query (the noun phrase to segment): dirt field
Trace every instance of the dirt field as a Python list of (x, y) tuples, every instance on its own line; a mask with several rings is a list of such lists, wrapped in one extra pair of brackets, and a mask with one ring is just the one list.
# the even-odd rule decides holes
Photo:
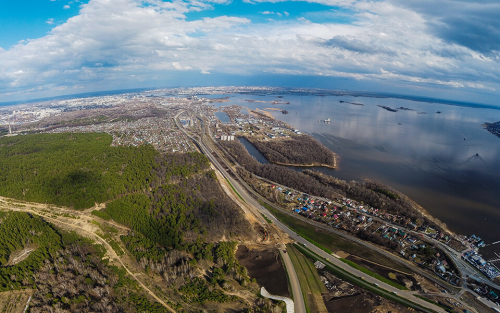
[(336, 277), (330, 273), (324, 271), (321, 272), (322, 280), (328, 282), (328, 288), (329, 292), (323, 295), (325, 304), (329, 313), (339, 313), (343, 312), (354, 313), (386, 313), (390, 312), (395, 313), (415, 313), (415, 311), (409, 309), (403, 305), (390, 301), (370, 292), (346, 282)]
[(269, 293), (276, 295), (290, 297), (288, 286), (287, 277), (277, 250), (264, 247), (239, 245), (236, 253), (236, 257), (241, 264), (246, 267), (251, 278), (255, 278), (260, 286), (264, 286)]
[(4, 292), (0, 293), (0, 312), (5, 313), (20, 313), (24, 312), (28, 300), (33, 292), (32, 290), (25, 290), (23, 291), (16, 291)]

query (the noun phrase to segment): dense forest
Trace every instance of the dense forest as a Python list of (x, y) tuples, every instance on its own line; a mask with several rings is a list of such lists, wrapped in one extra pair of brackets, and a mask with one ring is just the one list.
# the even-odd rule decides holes
[(131, 194), (107, 204), (106, 208), (98, 214), (112, 219), (127, 226), (151, 240), (164, 246), (179, 247), (183, 242), (196, 240), (200, 235), (210, 241), (223, 236), (229, 237), (248, 236), (252, 234), (250, 226), (237, 206), (224, 193), (218, 183), (213, 172), (209, 171), (181, 181), (176, 184), (163, 185), (147, 193)]
[[(167, 312), (165, 308), (155, 303), (151, 303), (141, 292), (136, 282), (126, 277), (124, 270), (106, 265), (102, 258), (104, 254), (101, 246), (95, 245), (89, 241), (74, 234), (57, 229), (40, 218), (26, 213), (12, 212), (3, 217), (0, 227), (0, 248), (2, 257), (0, 271), (0, 291), (27, 289), (35, 289), (29, 307), (31, 312)], [(32, 251), (26, 258), (17, 261), (10, 256), (17, 255), (23, 251)]]
[(332, 152), (310, 136), (306, 135), (293, 135), (290, 137), (271, 140), (258, 140), (252, 137), (246, 137), (266, 158), (269, 162), (293, 165), (319, 165), (336, 166), (335, 161), (335, 157)]
[(61, 205), (80, 209), (94, 206), (96, 202), (101, 203), (129, 193), (140, 191), (150, 186), (155, 187), (162, 184), (175, 177), (185, 177), (208, 167), (209, 162), (202, 154), (194, 153), (161, 155), (150, 146), (132, 147), (110, 147), (112, 138), (109, 134), (84, 133), (64, 133), (60, 134), (41, 134), (0, 138), (0, 195), (23, 200)]
[(23, 200), (69, 206), (78, 209), (90, 207), (97, 202), (103, 202), (129, 192), (140, 190), (145, 187), (147, 182), (152, 180), (155, 161), (156, 151), (150, 147), (110, 147), (112, 136), (104, 134), (72, 134), (41, 134), (0, 138), (0, 194), (4, 196)]
[[(165, 291), (176, 296), (178, 309), (186, 305), (195, 311), (204, 306), (212, 307), (218, 303), (230, 302), (246, 312), (261, 312), (282, 311), (269, 300), (255, 299), (256, 303), (250, 305), (230, 293), (251, 286), (254, 293), (258, 290), (257, 284), (251, 281), (245, 269), (235, 258), (236, 243), (225, 240), (243, 239), (255, 236), (254, 230), (235, 203), (222, 190), (206, 157), (198, 153), (174, 154), (160, 154), (150, 147), (110, 147), (111, 137), (104, 134), (43, 134), (0, 139), (0, 195), (26, 200), (71, 206), (76, 209), (91, 207), (97, 202), (106, 202), (105, 208), (91, 212), (104, 220), (99, 224), (104, 231), (106, 221), (114, 221), (129, 227), (131, 232), (120, 238), (125, 247), (147, 273), (153, 275)], [(6, 233), (13, 232), (12, 236), (0, 243), (0, 290), (36, 288), (30, 311), (35, 312), (49, 311), (140, 312), (163, 312), (165, 308), (149, 302), (121, 269), (108, 266), (102, 262), (103, 252), (99, 247), (76, 236), (61, 232), (39, 218), (22, 213), (10, 213), (0, 225), (0, 238), (7, 238)], [(32, 249), (27, 259), (12, 266), (12, 257), (24, 249)]]

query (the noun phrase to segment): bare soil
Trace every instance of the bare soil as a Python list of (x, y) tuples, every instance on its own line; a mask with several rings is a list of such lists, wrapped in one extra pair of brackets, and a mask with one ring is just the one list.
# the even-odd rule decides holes
[(15, 264), (19, 263), (27, 258), (31, 253), (37, 249), (37, 245), (29, 245), (23, 249), (12, 252), (6, 265), (9, 266), (15, 265)]
[(255, 278), (260, 286), (264, 286), (269, 293), (281, 296), (290, 297), (290, 293), (288, 289), (288, 283), (286, 274), (280, 258), (278, 250), (267, 247), (239, 245), (236, 254), (236, 256), (241, 265), (246, 267), (251, 278)]
[(323, 271), (321, 274), (322, 281), (328, 281), (327, 285), (328, 293), (323, 294), (325, 304), (329, 313), (338, 313), (342, 312), (355, 313), (386, 313), (390, 312), (397, 313), (416, 312), (413, 310), (409, 310), (406, 306), (390, 301), (364, 289), (355, 286), (336, 277), (330, 273)]
[(455, 239), (451, 239), (453, 240), (450, 240), (449, 245), (450, 247), (459, 252), (461, 252), (466, 249), (468, 248), (460, 242)]

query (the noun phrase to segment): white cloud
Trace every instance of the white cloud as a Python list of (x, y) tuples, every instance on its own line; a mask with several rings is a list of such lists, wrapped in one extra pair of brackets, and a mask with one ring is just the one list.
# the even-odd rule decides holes
[(70, 5), (65, 5), (64, 4), (63, 9), (70, 9)]
[(50, 18), (45, 22), (50, 25), (54, 24), (54, 18)]
[[(0, 50), (0, 93), (14, 93), (22, 90), (31, 91), (79, 87), (100, 82), (117, 83), (127, 80), (147, 80), (153, 77), (167, 77), (173, 73), (188, 71), (207, 74), (214, 72), (245, 75), (265, 73), (343, 77), (361, 80), (402, 82), (409, 85), (439, 85), (456, 88), (498, 90), (500, 83), (500, 60), (491, 56), (485, 56), (456, 44), (448, 44), (430, 32), (425, 18), (414, 11), (388, 2), (352, 1), (329, 1), (337, 4), (342, 2), (352, 10), (354, 22), (350, 24), (316, 23), (306, 19), (272, 21), (256, 24), (245, 18), (225, 16), (186, 21), (186, 12), (208, 9), (213, 2), (196, 2), (148, 0), (144, 6), (141, 0), (92, 0), (87, 4), (82, 5), (80, 14), (57, 26), (46, 36), (20, 43), (8, 50)], [(270, 11), (263, 11), (265, 15), (278, 14)]]

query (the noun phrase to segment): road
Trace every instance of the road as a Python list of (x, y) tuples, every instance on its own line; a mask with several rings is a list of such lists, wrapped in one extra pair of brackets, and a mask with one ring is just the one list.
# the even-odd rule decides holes
[[(298, 242), (307, 246), (307, 248), (323, 258), (328, 259), (331, 263), (356, 276), (361, 277), (365, 277), (365, 281), (369, 282), (373, 284), (377, 283), (381, 290), (385, 290), (387, 294), (395, 292), (401, 300), (405, 300), (410, 301), (419, 305), (432, 311), (446, 313), (443, 309), (435, 305), (416, 297), (410, 292), (403, 292), (396, 288), (382, 282), (355, 269), (330, 255), (322, 250), (311, 244), (305, 239), (298, 235), (274, 217), (268, 210), (263, 207), (248, 193), (246, 188), (242, 187), (245, 183), (240, 184), (241, 179), (236, 180), (231, 177), (213, 155), (211, 150), (200, 140), (199, 136), (191, 136), (182, 128), (178, 124), (177, 117), (183, 112), (180, 112), (175, 119), (177, 125), (189, 138), (193, 140), (200, 149), (221, 173), (231, 184), (244, 201), (252, 207), (255, 215), (263, 214), (273, 222), (279, 229)], [(301, 292), (297, 293), (296, 291), (292, 290), (295, 299), (297, 295), (302, 296)], [(306, 312), (305, 308), (300, 308), (295, 312)], [(297, 286), (300, 286), (297, 278)], [(293, 272), (296, 278), (295, 269)]]
[[(188, 136), (209, 159), (210, 161), (225, 179), (227, 179), (237, 193), (245, 203), (239, 206), (248, 208), (250, 210), (244, 210), (246, 214), (250, 214), (267, 230), (270, 226), (261, 214), (257, 208), (261, 206), (255, 199), (248, 194), (244, 188), (230, 175), (229, 175), (212, 154), (212, 152), (200, 139), (190, 135), (179, 124), (177, 119), (179, 115), (183, 113), (182, 111), (176, 115), (174, 119), (177, 126), (180, 129)], [(289, 278), (293, 296), (294, 304), (295, 313), (306, 313), (305, 303), (298, 278), (289, 256), (281, 251), (281, 253)], [(282, 242), (282, 250), (284, 249), (284, 245)]]
[(364, 281), (374, 284), (378, 284), (378, 287), (390, 293), (396, 293), (398, 296), (425, 307), (438, 312), (446, 312), (446, 311), (419, 298), (414, 297), (412, 292), (405, 292), (378, 280), (354, 268), (334, 257), (310, 243), (305, 239), (296, 234), (295, 232), (282, 223), (263, 207), (262, 210), (266, 216), (276, 224), (292, 238), (312, 252), (327, 260), (332, 264), (358, 277), (364, 277)]
[(284, 253), (285, 249), (285, 245), (282, 245), (282, 248), (280, 249), (280, 253), (287, 271), (292, 291), (292, 297), (294, 301), (295, 312), (306, 312), (305, 308), (305, 304), (301, 289), (297, 275), (290, 258), (288, 253)]

